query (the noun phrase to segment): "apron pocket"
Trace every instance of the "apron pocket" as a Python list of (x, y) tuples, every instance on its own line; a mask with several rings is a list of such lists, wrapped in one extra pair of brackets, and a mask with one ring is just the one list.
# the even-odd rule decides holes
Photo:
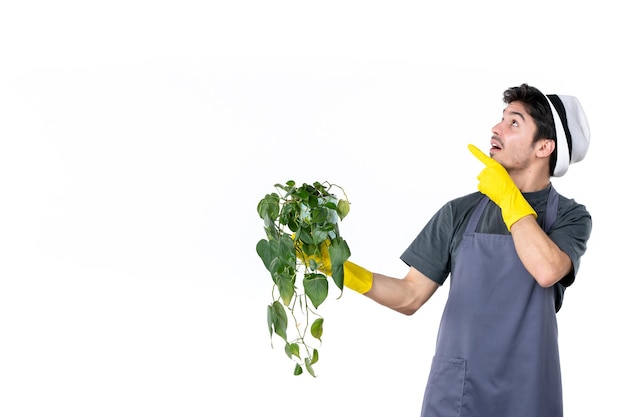
[(460, 416), (464, 389), (466, 369), (466, 360), (459, 358), (451, 358), (436, 356), (433, 359), (425, 393), (422, 409), (422, 417), (429, 417), (435, 416), (439, 417), (456, 417)]

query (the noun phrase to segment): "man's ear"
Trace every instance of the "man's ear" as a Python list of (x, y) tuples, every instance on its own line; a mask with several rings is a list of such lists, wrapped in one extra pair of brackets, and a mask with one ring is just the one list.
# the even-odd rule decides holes
[(536, 151), (538, 157), (549, 157), (555, 150), (556, 144), (555, 140), (551, 139), (540, 139), (536, 144)]

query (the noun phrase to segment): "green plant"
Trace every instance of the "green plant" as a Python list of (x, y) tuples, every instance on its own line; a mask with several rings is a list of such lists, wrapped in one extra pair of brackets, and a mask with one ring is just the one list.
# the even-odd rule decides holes
[[(256, 251), (273, 278), (272, 302), (267, 308), (267, 320), (273, 348), (273, 334), (283, 338), (287, 356), (296, 362), (294, 375), (303, 374), (303, 367), (315, 378), (313, 366), (320, 358), (317, 346), (321, 345), (324, 320), (317, 309), (327, 298), (329, 291), (329, 276), (340, 291), (339, 298), (343, 292), (343, 263), (350, 257), (350, 250), (345, 240), (340, 236), (338, 223), (349, 213), (349, 202), (342, 188), (334, 184), (315, 182), (311, 185), (305, 183), (297, 187), (294, 181), (288, 181), (284, 184), (275, 184), (276, 192), (267, 195), (258, 203), (257, 212), (263, 220), (267, 239), (261, 239), (256, 246)], [(330, 258), (331, 271), (327, 271), (320, 262), (325, 257)], [(338, 198), (330, 192), (332, 187), (340, 188), (344, 198)]]

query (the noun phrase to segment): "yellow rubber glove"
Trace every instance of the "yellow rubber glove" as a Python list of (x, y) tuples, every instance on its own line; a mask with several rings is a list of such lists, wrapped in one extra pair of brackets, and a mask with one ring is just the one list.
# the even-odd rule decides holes
[(373, 281), (373, 273), (362, 267), (350, 261), (345, 261), (343, 265), (344, 271), (344, 285), (353, 290), (361, 294), (367, 293), (371, 289)]
[[(343, 265), (344, 275), (344, 286), (363, 294), (367, 292), (371, 289), (373, 280), (373, 274), (366, 269), (350, 261), (345, 261)], [(317, 269), (321, 272), (331, 277), (332, 266), (328, 249), (329, 243), (327, 240), (321, 246), (321, 259), (315, 256), (310, 257), (306, 257), (301, 250), (296, 250), (298, 258), (304, 262), (309, 263), (309, 259), (313, 259), (317, 265)], [(306, 258), (302, 259), (304, 255)]]
[(478, 190), (487, 196), (501, 208), (503, 218), (509, 232), (512, 225), (524, 216), (532, 215), (536, 218), (537, 214), (530, 204), (526, 201), (518, 187), (517, 187), (504, 167), (494, 159), (486, 155), (475, 146), (470, 144), (468, 148), (473, 155), (486, 165), (482, 172), (477, 177), (479, 181)]

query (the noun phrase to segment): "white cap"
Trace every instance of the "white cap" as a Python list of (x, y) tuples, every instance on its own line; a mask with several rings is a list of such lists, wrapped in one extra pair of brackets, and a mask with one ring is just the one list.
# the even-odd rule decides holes
[(555, 177), (561, 177), (566, 173), (570, 164), (581, 161), (585, 156), (589, 147), (590, 137), (590, 132), (586, 116), (577, 98), (572, 96), (560, 95), (546, 95), (551, 108), (556, 130), (557, 157), (553, 175)]

